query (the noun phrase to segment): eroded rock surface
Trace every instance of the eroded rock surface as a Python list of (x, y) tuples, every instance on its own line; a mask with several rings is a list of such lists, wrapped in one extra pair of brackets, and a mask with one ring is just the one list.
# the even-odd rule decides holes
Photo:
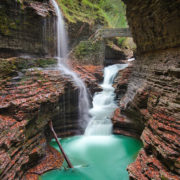
[(121, 106), (116, 109), (112, 118), (113, 128), (113, 133), (117, 134), (121, 134), (134, 137), (137, 138), (139, 138), (141, 134), (144, 127), (144, 125), (143, 124), (139, 125), (139, 119), (140, 117), (138, 113), (135, 121), (135, 115), (131, 115), (133, 116), (133, 122), (129, 116), (131, 114), (127, 113), (125, 116), (123, 112), (125, 104), (122, 103), (125, 96), (128, 89), (128, 85), (130, 80), (130, 77), (132, 73), (133, 67), (135, 62), (132, 62), (124, 61), (124, 63), (128, 63), (129, 64), (128, 67), (122, 70), (118, 73), (116, 78), (115, 78), (113, 86), (114, 86), (117, 97), (118, 104), (120, 104), (121, 102)]
[(135, 122), (139, 126), (145, 126), (141, 135), (144, 146), (140, 152), (136, 161), (128, 167), (131, 179), (143, 180), (152, 179), (179, 179), (180, 175), (180, 150), (180, 131), (179, 127), (180, 121), (180, 96), (179, 92), (180, 86), (180, 50), (179, 46), (180, 40), (180, 31), (178, 30), (180, 26), (179, 13), (180, 2), (176, 0), (172, 2), (163, 0), (143, 1), (139, 0), (135, 1), (124, 0), (127, 5), (127, 16), (134, 40), (137, 45), (137, 51), (136, 62), (128, 85), (127, 92), (120, 102), (121, 113), (123, 113), (131, 122)]
[[(64, 120), (60, 118), (56, 119), (56, 117), (65, 115), (61, 110), (62, 103), (73, 103), (71, 100), (63, 102), (63, 97), (70, 91), (69, 97), (74, 94), (77, 98), (77, 87), (73, 85), (73, 84), (69, 78), (62, 76), (58, 70), (48, 70), (38, 69), (30, 69), (24, 72), (21, 76), (4, 81), (2, 81), (0, 88), (0, 160), (0, 170), (1, 168), (0, 178), (4, 180), (9, 179), (21, 179), (25, 171), (37, 163), (45, 154), (47, 142), (47, 138), (45, 135), (48, 121), (53, 120), (53, 122)], [(77, 108), (73, 109), (69, 107), (71, 112), (67, 111), (66, 113), (77, 114)], [(74, 105), (77, 106), (77, 102), (76, 100)], [(75, 121), (78, 119), (72, 119)]]
[[(138, 158), (136, 162), (142, 161), (147, 166), (141, 166), (144, 178), (145, 180), (147, 175), (150, 178), (160, 179), (164, 177), (168, 179), (178, 179), (179, 175), (179, 160), (180, 154), (179, 150), (180, 144), (180, 129), (179, 131), (180, 114), (179, 95), (180, 81), (179, 76), (180, 72), (179, 68), (180, 50), (179, 48), (177, 49), (173, 49), (166, 51), (159, 52), (152, 54), (147, 54), (139, 58), (142, 64), (136, 64), (135, 71), (133, 72), (131, 84), (129, 85), (129, 89), (134, 89), (133, 86), (137, 86), (137, 79), (142, 82), (140, 87), (135, 94), (133, 100), (128, 102), (128, 97), (125, 98), (127, 103), (124, 112), (127, 116), (129, 116), (134, 120), (138, 115), (139, 117), (138, 125), (145, 124), (145, 128), (141, 136), (144, 146), (144, 155)], [(159, 172), (153, 168), (153, 171), (145, 171), (144, 167), (145, 168), (150, 168), (151, 164), (146, 162), (146, 158), (149, 159), (149, 158), (154, 159), (161, 164), (157, 169), (160, 169)], [(137, 177), (138, 170), (134, 169), (132, 164), (129, 168), (130, 174), (133, 178), (137, 179), (141, 177)], [(174, 178), (170, 178), (172, 177), (167, 174), (171, 174)], [(134, 166), (136, 166), (135, 162)], [(161, 166), (163, 167), (161, 170)]]
[(92, 95), (96, 92), (101, 91), (102, 89), (99, 85), (99, 83), (103, 81), (103, 66), (101, 65), (82, 65), (75, 63), (73, 63), (73, 67), (74, 71), (78, 74), (85, 83), (87, 88), (88, 88), (90, 95)]
[[(22, 179), (26, 171), (40, 162), (42, 158), (49, 156), (47, 152), (47, 141), (53, 137), (48, 127), (48, 122), (52, 119), (55, 130), (59, 137), (65, 137), (83, 133), (84, 129), (80, 129), (78, 118), (78, 88), (71, 79), (71, 77), (63, 75), (60, 71), (54, 68), (56, 61), (55, 59), (34, 59), (12, 58), (7, 59), (0, 59), (5, 63), (1, 63), (0, 94), (0, 171), (0, 179), (6, 180), (7, 179)], [(94, 66), (90, 67), (81, 66), (76, 64), (76, 68), (74, 67), (79, 74), (88, 85), (89, 91), (93, 93), (98, 89), (99, 89), (98, 82), (101, 78), (102, 71), (101, 67)], [(55, 168), (57, 166), (49, 166), (45, 167), (44, 164), (33, 168), (35, 173), (39, 166), (42, 172), (44, 172), (49, 169)], [(31, 177), (38, 178), (30, 170), (26, 177)], [(51, 65), (51, 68), (46, 68), (44, 67)], [(34, 66), (39, 66), (35, 68)]]
[(28, 1), (18, 0), (20, 1), (14, 0), (1, 0), (0, 3), (0, 57), (9, 57), (23, 55), (32, 55), (45, 56), (51, 55), (52, 57), (55, 53), (55, 49), (56, 47), (54, 35), (55, 32), (53, 26), (55, 22), (55, 18), (53, 10), (49, 2), (49, 0), (45, 1), (46, 0), (40, 1), (41, 0), (31, 1), (33, 0)]
[(165, 0), (148, 0), (145, 2), (140, 0), (136, 0), (133, 4), (131, 0), (123, 0), (127, 6), (127, 16), (131, 31), (139, 53), (147, 52), (176, 47), (180, 46), (180, 33), (179, 29), (180, 25), (179, 17), (180, 13), (179, 11), (180, 3), (178, 0), (171, 1)]
[(63, 157), (57, 150), (50, 146), (47, 146), (46, 151), (46, 156), (41, 160), (39, 164), (29, 170), (28, 171), (25, 175), (24, 178), (26, 180), (38, 180), (40, 175), (41, 175), (47, 172), (48, 171), (60, 168), (62, 166), (64, 159)]

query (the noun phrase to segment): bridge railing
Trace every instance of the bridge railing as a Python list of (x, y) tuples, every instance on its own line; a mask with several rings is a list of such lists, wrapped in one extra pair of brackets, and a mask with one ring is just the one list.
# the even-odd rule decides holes
[(91, 39), (96, 39), (94, 40), (101, 39), (109, 38), (118, 37), (132, 37), (132, 35), (129, 28), (101, 28), (103, 29), (98, 29), (92, 37), (91, 35)]

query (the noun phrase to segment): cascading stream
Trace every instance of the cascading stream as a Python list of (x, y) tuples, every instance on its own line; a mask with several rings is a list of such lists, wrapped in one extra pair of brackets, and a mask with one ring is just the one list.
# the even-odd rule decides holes
[(87, 90), (84, 83), (73, 70), (71, 70), (67, 63), (68, 45), (67, 46), (68, 42), (67, 34), (65, 29), (64, 22), (60, 9), (56, 1), (55, 0), (51, 0), (52, 4), (54, 7), (57, 17), (57, 21), (56, 26), (57, 24), (57, 50), (58, 68), (59, 70), (66, 75), (71, 76), (74, 82), (77, 86), (79, 90), (79, 120), (81, 128), (83, 128), (84, 129), (86, 125), (89, 120), (89, 102)]
[[(94, 180), (101, 179), (105, 180), (122, 178), (120, 179), (124, 180), (128, 179), (128, 174), (126, 170), (128, 164), (134, 161), (137, 153), (141, 146), (141, 143), (134, 139), (127, 137), (110, 135), (110, 136), (77, 136), (61, 139), (61, 144), (59, 143), (59, 147), (63, 148), (69, 160), (72, 164), (69, 167), (73, 164), (73, 169), (57, 170), (51, 171), (40, 177), (44, 180), (55, 179), (67, 179), (74, 180), (85, 179)], [(95, 95), (93, 99), (93, 108), (89, 111), (89, 105), (88, 94), (85, 86), (82, 80), (68, 67), (67, 61), (67, 37), (61, 13), (59, 8), (55, 0), (51, 0), (57, 15), (57, 50), (58, 68), (60, 72), (68, 76), (70, 76), (79, 89), (79, 119), (80, 125), (84, 124), (81, 128), (85, 128), (86, 123), (89, 121), (89, 112), (92, 117), (85, 132), (86, 135), (107, 135), (111, 134), (111, 130), (112, 126), (111, 121), (111, 117), (113, 112), (117, 106), (114, 99), (115, 97), (114, 89), (112, 86), (114, 79), (119, 70), (126, 68), (129, 65), (125, 64), (114, 65), (104, 68), (104, 81), (102, 85), (103, 91)], [(52, 121), (49, 124), (57, 142), (58, 142), (57, 137), (52, 126)], [(52, 141), (51, 145), (59, 150), (56, 143)], [(66, 168), (66, 163), (63, 164)]]
[(112, 86), (114, 79), (116, 76), (119, 70), (121, 70), (127, 67), (129, 65), (127, 64), (114, 64), (116, 65), (109, 66), (104, 69), (104, 80), (102, 85), (101, 86), (103, 90), (104, 91), (96, 93), (94, 97), (93, 98), (93, 108), (89, 110), (92, 117), (85, 131), (85, 135), (110, 135), (112, 132), (112, 126), (111, 117), (114, 111), (117, 107), (115, 100), (114, 101), (115, 97), (114, 89)]

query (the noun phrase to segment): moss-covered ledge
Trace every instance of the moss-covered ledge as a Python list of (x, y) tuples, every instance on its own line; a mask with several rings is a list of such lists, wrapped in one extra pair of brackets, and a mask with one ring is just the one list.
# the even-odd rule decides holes
[(45, 68), (49, 66), (53, 66), (56, 65), (57, 61), (56, 59), (50, 58), (33, 58), (29, 59), (17, 57), (12, 57), (14, 58), (3, 59), (5, 58), (0, 58), (0, 81), (4, 79), (6, 79), (10, 78), (15, 75), (17, 75), (18, 71), (22, 71), (23, 69), (34, 68), (34, 67)]

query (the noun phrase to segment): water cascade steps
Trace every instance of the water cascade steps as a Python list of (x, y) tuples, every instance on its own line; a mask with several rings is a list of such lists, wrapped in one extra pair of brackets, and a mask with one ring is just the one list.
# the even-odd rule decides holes
[(113, 85), (112, 87), (114, 79), (119, 71), (127, 67), (129, 65), (127, 64), (115, 64), (104, 68), (104, 80), (102, 85), (101, 86), (103, 90), (104, 91), (96, 93), (93, 99), (93, 107), (94, 108), (90, 109), (91, 119), (85, 131), (85, 135), (110, 135), (112, 132), (112, 126), (111, 117), (114, 111), (117, 107), (115, 100), (115, 95)]
[[(104, 81), (101, 86), (103, 91), (99, 93), (96, 93), (93, 99), (93, 106), (91, 110), (89, 110), (89, 102), (87, 90), (82, 80), (78, 76), (78, 75), (69, 68), (67, 61), (68, 57), (67, 56), (68, 49), (67, 44), (67, 37), (61, 12), (56, 1), (55, 0), (51, 0), (52, 4), (54, 7), (57, 17), (57, 55), (58, 63), (57, 67), (62, 74), (70, 76), (79, 90), (79, 120), (81, 128), (85, 129), (85, 125), (89, 122), (89, 123), (85, 131), (85, 135), (81, 136), (76, 136), (63, 139), (59, 139), (69, 159), (75, 168), (67, 169), (66, 161), (61, 169), (51, 171), (40, 177), (43, 180), (57, 180), (61, 179), (72, 180), (95, 180), (99, 179), (106, 180), (115, 180), (121, 178), (121, 180), (128, 180), (128, 174), (126, 170), (128, 164), (134, 161), (138, 152), (142, 145), (140, 141), (129, 137), (114, 135), (111, 134), (112, 125), (110, 120), (113, 112), (117, 106), (115, 100), (114, 88), (112, 87), (113, 81), (117, 73), (128, 66), (127, 64), (119, 64), (106, 67), (104, 71)], [(53, 139), (50, 145), (59, 150), (57, 143)], [(91, 115), (91, 119), (89, 118), (89, 114)]]

